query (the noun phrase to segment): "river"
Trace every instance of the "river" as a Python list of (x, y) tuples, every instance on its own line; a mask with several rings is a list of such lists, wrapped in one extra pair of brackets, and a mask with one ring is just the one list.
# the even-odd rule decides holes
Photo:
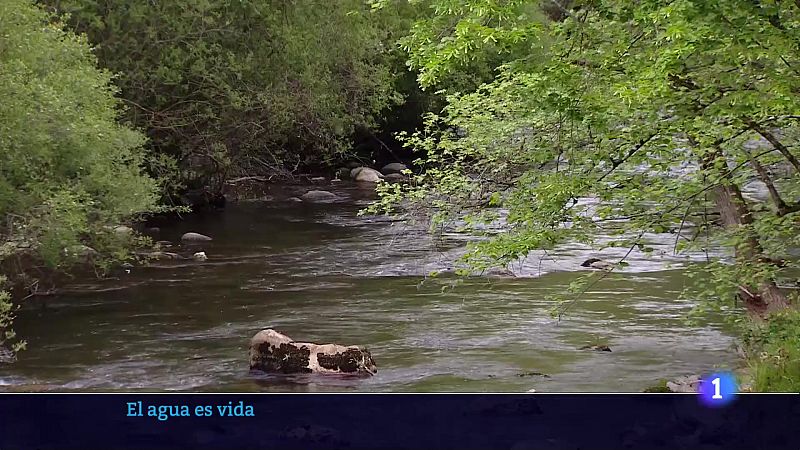
[[(207, 252), (208, 261), (160, 261), (105, 280), (78, 280), (61, 295), (27, 302), (19, 314), (15, 329), (29, 342), (16, 363), (0, 367), (0, 389), (23, 391), (260, 391), (524, 392), (534, 388), (537, 392), (637, 392), (661, 380), (737, 364), (730, 327), (719, 319), (691, 325), (685, 321), (693, 301), (679, 298), (687, 282), (680, 269), (688, 262), (668, 256), (674, 236), (651, 237), (664, 254), (662, 258), (631, 257), (631, 266), (593, 286), (559, 322), (550, 315), (553, 304), (547, 297), (560, 292), (584, 270), (579, 263), (597, 253), (583, 246), (566, 246), (544, 257), (536, 254), (511, 268), (517, 277), (429, 277), (432, 271), (447, 271), (461, 252), (465, 238), (456, 234), (432, 237), (421, 227), (385, 218), (356, 215), (369, 201), (373, 192), (351, 185), (322, 186), (337, 193), (344, 201), (326, 204), (291, 203), (283, 200), (310, 188), (301, 186), (272, 188), (267, 199), (229, 204), (223, 212), (199, 214), (162, 228), (159, 239), (173, 241), (172, 251), (187, 255), (200, 250)], [(248, 373), (248, 339), (262, 328), (274, 328), (297, 340), (362, 345), (370, 349), (380, 370), (370, 378), (309, 375), (286, 377)], [(209, 235), (215, 240), (201, 245), (180, 245), (180, 235), (188, 230)], [(580, 349), (583, 345), (600, 343), (611, 347), (611, 353)]]

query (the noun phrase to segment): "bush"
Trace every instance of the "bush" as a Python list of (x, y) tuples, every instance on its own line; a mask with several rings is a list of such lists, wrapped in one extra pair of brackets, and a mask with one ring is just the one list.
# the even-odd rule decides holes
[(85, 252), (69, 250), (102, 245), (113, 233), (107, 225), (118, 224), (140, 213), (155, 208), (158, 184), (142, 172), (145, 137), (140, 133), (116, 122), (121, 111), (110, 72), (97, 69), (96, 60), (84, 38), (67, 31), (48, 14), (29, 0), (5, 0), (0, 3), (0, 82), (0, 177), (0, 263), (11, 255), (28, 254), (52, 269), (66, 268)]
[(228, 172), (275, 172), (330, 160), (350, 147), (349, 138), (358, 126), (370, 127), (384, 108), (400, 100), (393, 88), (392, 45), (386, 43), (388, 31), (362, 0), (288, 2), (281, 0), (177, 0), (154, 2), (147, 0), (111, 0), (103, 3), (92, 0), (41, 0), (46, 5), (70, 16), (69, 23), (89, 36), (102, 65), (118, 74), (123, 97), (131, 106), (126, 118), (147, 131), (155, 150), (179, 159), (183, 184), (190, 189), (206, 188), (219, 189)]

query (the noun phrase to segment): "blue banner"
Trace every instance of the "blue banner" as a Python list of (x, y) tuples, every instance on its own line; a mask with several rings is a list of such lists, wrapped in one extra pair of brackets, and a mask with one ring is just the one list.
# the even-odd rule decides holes
[(723, 406), (707, 406), (696, 394), (593, 394), (148, 394), (126, 393), (120, 394), (0, 394), (0, 449), (232, 449), (255, 448), (286, 449), (495, 449), (562, 448), (599, 449), (644, 448), (800, 449), (800, 395), (740, 395)]

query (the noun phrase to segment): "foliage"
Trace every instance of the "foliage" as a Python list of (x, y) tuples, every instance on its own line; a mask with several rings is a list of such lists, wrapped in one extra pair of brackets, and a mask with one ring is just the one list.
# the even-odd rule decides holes
[[(472, 92), (450, 95), (444, 112), (428, 117), (425, 129), (404, 138), (407, 145), (426, 154), (418, 163), (424, 169), (411, 186), (382, 185), (382, 199), (372, 210), (389, 210), (404, 199), (433, 214), (434, 221), (463, 223), (479, 233), (489, 223), (504, 220), (508, 231), (474, 244), (466, 260), (476, 268), (505, 264), (568, 241), (592, 243), (599, 248), (626, 247), (630, 252), (653, 253), (645, 238), (648, 234), (673, 234), (676, 252), (708, 251), (710, 247), (732, 248), (730, 257), (710, 259), (711, 291), (706, 295), (732, 303), (734, 292), (752, 292), (753, 312), (786, 304), (775, 285), (776, 277), (795, 265), (787, 251), (800, 245), (798, 225), (800, 169), (794, 156), (798, 133), (800, 8), (790, 2), (754, 2), (735, 0), (652, 2), (585, 0), (564, 9), (563, 20), (535, 22), (518, 11), (533, 11), (539, 2), (474, 0), (469, 2), (433, 1), (438, 15), (415, 26), (406, 47), (423, 83), (431, 85), (470, 58), (473, 50), (489, 43), (496, 48), (523, 48), (527, 51), (499, 67), (497, 77)], [(743, 198), (740, 187), (755, 180), (775, 189), (768, 200)], [(617, 236), (610, 240), (597, 241), (599, 234)]]
[(120, 109), (110, 73), (96, 68), (96, 60), (85, 39), (65, 30), (45, 12), (28, 0), (10, 0), (0, 3), (0, 94), (4, 100), (0, 112), (0, 221), (0, 261), (25, 253), (52, 269), (65, 268), (87, 255), (86, 244), (100, 251), (121, 248), (123, 243), (109, 227), (130, 219), (140, 213), (154, 209), (157, 196), (157, 183), (142, 172), (145, 138), (138, 132), (117, 123)]
[(745, 335), (744, 341), (749, 353), (748, 362), (754, 390), (758, 392), (800, 392), (800, 314), (795, 310), (772, 315), (769, 322), (757, 323), (753, 324), (751, 329)]
[[(13, 354), (25, 349), (26, 345), (25, 341), (18, 340), (16, 334), (12, 328), (13, 321), (15, 317), (15, 311), (17, 307), (12, 301), (8, 292), (0, 289), (0, 351), (9, 351)], [(5, 282), (6, 278), (0, 275), (0, 288)], [(6, 348), (10, 342), (10, 349)]]
[(130, 108), (126, 118), (147, 131), (157, 152), (176, 156), (183, 171), (180, 178), (190, 189), (203, 185), (217, 187), (230, 171), (274, 172), (328, 161), (346, 151), (349, 137), (357, 127), (373, 127), (382, 110), (402, 100), (393, 88), (393, 48), (385, 41), (398, 24), (388, 12), (373, 14), (362, 0), (289, 2), (280, 0), (179, 0), (164, 2), (117, 0), (99, 2), (94, 0), (44, 1), (59, 12), (69, 14), (69, 21), (78, 31), (87, 33), (103, 66), (120, 75), (116, 80)]

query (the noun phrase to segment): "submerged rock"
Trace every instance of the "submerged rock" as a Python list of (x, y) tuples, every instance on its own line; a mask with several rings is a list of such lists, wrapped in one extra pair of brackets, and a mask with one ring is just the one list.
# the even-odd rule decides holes
[(610, 262), (606, 261), (596, 258), (590, 258), (585, 261), (580, 265), (583, 267), (588, 267), (601, 270), (612, 270), (616, 265)]
[(334, 344), (319, 344), (295, 342), (289, 337), (271, 329), (259, 331), (250, 341), (250, 370), (259, 370), (270, 373), (339, 373), (365, 375), (373, 375), (378, 371), (369, 351), (355, 346), (345, 346)]
[(204, 261), (208, 260), (208, 258), (205, 252), (201, 251), (202, 252), (197, 252), (193, 254), (192, 258), (197, 261)]
[(338, 196), (328, 191), (320, 190), (311, 190), (302, 195), (300, 199), (305, 202), (315, 203), (320, 202), (329, 202), (337, 200)]
[(391, 163), (386, 165), (381, 169), (381, 173), (385, 175), (395, 174), (399, 174), (403, 171), (408, 169), (407, 165), (400, 163)]
[(535, 377), (550, 378), (551, 376), (547, 374), (541, 372), (535, 371), (531, 371), (533, 372), (528, 372), (518, 373), (517, 376), (520, 377)]
[(581, 346), (580, 350), (591, 350), (601, 352), (610, 352), (612, 351), (610, 347), (606, 345), (586, 345), (582, 347)]
[(181, 236), (181, 240), (184, 241), (196, 242), (205, 241), (211, 241), (212, 239), (211, 237), (201, 234), (193, 232), (187, 232)]
[(385, 177), (377, 170), (371, 168), (365, 167), (358, 167), (353, 169), (350, 174), (353, 180), (359, 182), (369, 182), (376, 183)]
[(492, 267), (483, 271), (480, 275), (487, 277), (498, 278), (512, 278), (516, 276), (512, 271), (505, 267)]
[(177, 260), (185, 258), (176, 253), (163, 251), (152, 251), (154, 252), (149, 252), (138, 254), (146, 259), (153, 260)]
[(302, 203), (302, 201), (300, 198), (296, 197), (290, 197), (285, 201), (292, 203)]

